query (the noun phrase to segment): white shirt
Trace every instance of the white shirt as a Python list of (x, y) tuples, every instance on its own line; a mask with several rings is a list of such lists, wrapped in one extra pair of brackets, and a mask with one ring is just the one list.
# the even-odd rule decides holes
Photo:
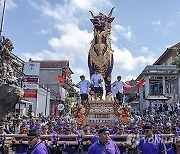
[(113, 97), (116, 97), (116, 89), (113, 85), (111, 88), (111, 90)]
[[(102, 85), (103, 80), (103, 76), (99, 73), (95, 74), (94, 73), (91, 77), (91, 84), (94, 84), (94, 87), (103, 87), (103, 83)], [(101, 81), (100, 83), (98, 82)]]
[(87, 80), (81, 80), (78, 84), (79, 89), (80, 87), (80, 94), (87, 94), (88, 92), (88, 88), (90, 87), (91, 83)]
[(128, 87), (132, 87), (131, 86), (122, 81), (116, 81), (111, 84), (115, 86), (115, 92), (118, 93), (118, 92), (123, 93), (123, 88), (124, 86)]

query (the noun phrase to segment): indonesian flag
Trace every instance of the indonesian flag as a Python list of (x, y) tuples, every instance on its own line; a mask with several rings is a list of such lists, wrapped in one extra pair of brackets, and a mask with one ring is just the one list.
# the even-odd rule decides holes
[(137, 85), (136, 84), (137, 88), (143, 87), (141, 86), (145, 85), (146, 81), (146, 80), (145, 79), (141, 80)]
[(131, 82), (127, 81), (125, 83), (129, 86), (123, 86), (123, 90), (127, 91), (131, 89), (130, 83)]
[(70, 79), (71, 77), (69, 73), (65, 72), (65, 76)]
[(128, 81), (124, 82), (128, 85), (130, 85), (130, 82)]
[(57, 79), (62, 83), (66, 82), (65, 81), (64, 78), (60, 75), (59, 74)]

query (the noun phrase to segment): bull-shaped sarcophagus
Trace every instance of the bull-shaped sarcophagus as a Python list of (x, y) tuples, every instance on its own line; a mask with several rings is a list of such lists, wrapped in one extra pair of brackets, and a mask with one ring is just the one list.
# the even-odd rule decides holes
[(90, 77), (91, 76), (93, 75), (95, 70), (97, 69), (102, 75), (104, 79), (105, 83), (106, 95), (110, 92), (111, 92), (111, 74), (113, 67), (113, 51), (111, 47), (110, 30), (111, 32), (111, 24), (114, 19), (114, 17), (111, 17), (114, 8), (113, 7), (108, 15), (105, 15), (100, 12), (97, 16), (96, 15), (95, 17), (91, 11), (90, 12), (93, 18), (90, 19), (93, 24), (94, 28), (94, 37), (91, 43), (91, 44), (88, 57), (88, 65), (90, 73)]

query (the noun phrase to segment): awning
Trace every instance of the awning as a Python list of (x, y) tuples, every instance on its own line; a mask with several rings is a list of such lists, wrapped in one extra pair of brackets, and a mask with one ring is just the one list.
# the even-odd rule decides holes
[(168, 97), (161, 95), (157, 96), (149, 96), (145, 97), (145, 100), (168, 100), (172, 97)]
[(18, 102), (21, 104), (25, 103), (26, 104), (31, 104), (32, 106), (33, 103), (27, 100), (22, 99)]

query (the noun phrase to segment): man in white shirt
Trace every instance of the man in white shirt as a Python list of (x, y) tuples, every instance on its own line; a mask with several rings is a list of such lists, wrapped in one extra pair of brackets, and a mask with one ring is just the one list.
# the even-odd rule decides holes
[(91, 81), (92, 87), (96, 95), (101, 99), (102, 99), (103, 93), (103, 84), (102, 84), (104, 79), (103, 78), (103, 77), (96, 68), (95, 72), (96, 73), (91, 76)]
[(116, 89), (115, 85), (112, 85), (111, 88), (111, 90), (114, 100), (116, 99)]
[(118, 76), (117, 79), (117, 81), (113, 82), (111, 85), (115, 87), (116, 98), (121, 104), (123, 101), (123, 89), (124, 85), (126, 87), (131, 87), (131, 86), (122, 81), (121, 80), (121, 76)]
[(85, 76), (83, 75), (80, 76), (81, 81), (76, 85), (79, 89), (80, 87), (80, 92), (81, 100), (82, 102), (88, 99), (88, 90), (91, 84), (88, 80), (85, 80)]

